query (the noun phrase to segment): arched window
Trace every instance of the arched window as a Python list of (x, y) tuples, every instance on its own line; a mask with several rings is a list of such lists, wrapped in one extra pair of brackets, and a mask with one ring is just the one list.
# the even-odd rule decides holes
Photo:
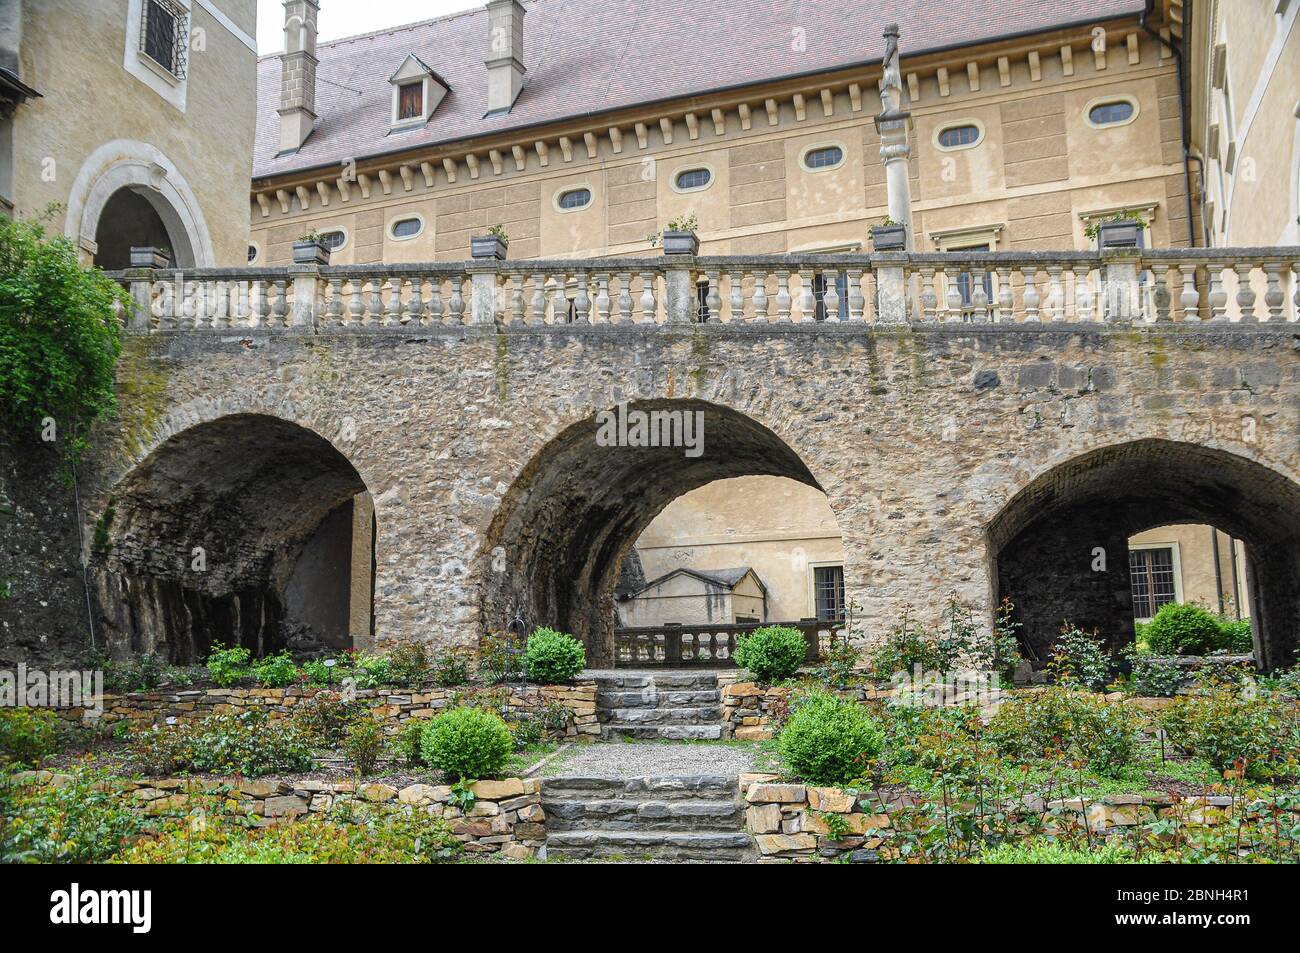
[(805, 152), (802, 158), (802, 166), (809, 171), (820, 171), (837, 167), (844, 162), (844, 152), (842, 148), (836, 145), (829, 145), (811, 148)]
[(575, 211), (586, 207), (592, 202), (592, 192), (586, 187), (567, 190), (560, 193), (556, 201), (557, 208), (563, 211)]

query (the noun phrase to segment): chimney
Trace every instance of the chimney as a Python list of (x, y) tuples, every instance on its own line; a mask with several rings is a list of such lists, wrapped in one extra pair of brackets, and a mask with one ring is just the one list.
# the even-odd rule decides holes
[(523, 61), (523, 22), (526, 11), (520, 0), (491, 0), (486, 5), (489, 26), (487, 67), (488, 75), (488, 114), (508, 113), (520, 92), (526, 70)]
[(293, 152), (300, 148), (310, 134), (316, 117), (314, 106), (317, 60), (316, 56), (317, 24), (319, 9), (318, 0), (285, 0), (285, 52), (281, 55), (282, 73), (280, 106), (278, 110), (281, 125), (280, 154)]

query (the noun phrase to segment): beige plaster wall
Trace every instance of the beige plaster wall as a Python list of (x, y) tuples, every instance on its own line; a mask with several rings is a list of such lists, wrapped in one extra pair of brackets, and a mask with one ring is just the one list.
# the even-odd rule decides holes
[[(1152, 529), (1130, 537), (1130, 546), (1167, 546), (1175, 550), (1175, 572), (1182, 602), (1198, 603), (1216, 613), (1222, 612), (1228, 616), (1250, 617), (1249, 595), (1246, 580), (1246, 548), (1240, 540), (1235, 541), (1236, 585), (1234, 590), (1234, 542), (1228, 534), (1203, 524), (1176, 524)], [(1217, 582), (1212, 534), (1218, 535), (1219, 578)]]

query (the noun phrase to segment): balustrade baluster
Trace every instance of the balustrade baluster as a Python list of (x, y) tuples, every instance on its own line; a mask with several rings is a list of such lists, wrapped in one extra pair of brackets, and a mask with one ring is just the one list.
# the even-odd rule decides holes
[(1265, 261), (1262, 266), (1266, 274), (1267, 286), (1264, 298), (1264, 303), (1268, 311), (1267, 318), (1262, 319), (1270, 322), (1284, 320), (1285, 295), (1281, 286), (1281, 274), (1283, 267), (1283, 261)]
[(778, 323), (791, 323), (792, 299), (789, 286), (790, 272), (785, 270), (776, 272), (778, 281), (777, 303)]
[(921, 299), (922, 320), (928, 323), (937, 321), (938, 300), (935, 287), (936, 268), (927, 266), (919, 268), (922, 284)]
[(959, 281), (959, 274), (955, 274), (946, 265), (943, 272), (944, 281), (946, 285), (945, 304), (945, 323), (960, 323), (963, 319), (963, 304)]
[(272, 324), (277, 330), (286, 327), (287, 305), (287, 280), (280, 279), (274, 281), (275, 297), (272, 312)]
[(1210, 286), (1209, 300), (1212, 322), (1226, 321), (1227, 293), (1222, 281), (1222, 266), (1211, 263), (1208, 267), (1209, 272)]
[(451, 277), (451, 296), (449, 305), (450, 323), (457, 326), (466, 324), (466, 302), (464, 294), (464, 276), (455, 272)]
[(563, 324), (569, 322), (569, 301), (567, 295), (567, 275), (559, 274), (552, 277), (552, 324)]
[(1023, 270), (1025, 285), (1023, 293), (1024, 323), (1036, 323), (1040, 322), (1039, 306), (1040, 298), (1036, 285), (1036, 267), (1028, 264)]
[(745, 318), (744, 311), (743, 278), (743, 270), (731, 269), (725, 273), (727, 278), (729, 294), (728, 322), (743, 322)]
[(1000, 324), (1014, 321), (1014, 298), (1010, 266), (998, 266), (996, 270), (998, 281), (998, 305), (996, 319)]
[(515, 272), (510, 276), (511, 286), (510, 325), (523, 325), (526, 321), (526, 309), (524, 291), (524, 283), (525, 277), (522, 272)]
[(794, 273), (799, 280), (800, 288), (799, 306), (801, 323), (814, 321), (816, 312), (814, 291), (813, 286), (815, 282), (815, 272), (810, 268), (806, 275), (802, 270)]
[(640, 298), (640, 304), (642, 312), (642, 323), (656, 323), (655, 273), (649, 270), (641, 272), (642, 290)]
[(865, 291), (865, 284), (867, 280), (867, 272), (865, 269), (858, 273), (855, 280), (853, 271), (849, 272), (848, 280), (849, 302), (849, 318), (851, 322), (863, 321), (866, 302)]
[(1059, 322), (1065, 320), (1064, 307), (1064, 294), (1061, 282), (1062, 265), (1048, 265), (1047, 269), (1049, 277), (1049, 296), (1047, 301), (1049, 320), (1053, 322)]
[(984, 286), (984, 277), (987, 269), (981, 265), (972, 266), (971, 280), (972, 320), (978, 323), (987, 323), (989, 319), (988, 309), (989, 303), (989, 297)]
[(708, 320), (716, 323), (721, 322), (721, 316), (722, 300), (720, 292), (720, 270), (714, 269), (705, 273), (708, 283), (705, 299)]
[(1193, 264), (1181, 264), (1178, 266), (1182, 280), (1182, 288), (1179, 300), (1181, 311), (1181, 320), (1185, 322), (1201, 322), (1199, 310), (1200, 293), (1196, 285), (1197, 266)]
[(619, 272), (618, 277), (619, 287), (617, 324), (628, 324), (633, 323), (633, 301), (631, 293), (632, 272)]
[(1091, 322), (1096, 319), (1093, 312), (1094, 308), (1095, 297), (1092, 291), (1092, 275), (1091, 268), (1086, 265), (1074, 269), (1075, 281), (1075, 316), (1077, 321), (1084, 322)]
[(754, 277), (755, 283), (753, 296), (754, 316), (754, 323), (768, 323), (768, 313), (769, 301), (766, 293), (767, 273), (763, 271), (757, 271)]
[(838, 289), (838, 270), (831, 269), (823, 272), (823, 280), (825, 289), (824, 296), (825, 313), (827, 322), (840, 323), (840, 297)]
[(1253, 323), (1259, 320), (1254, 310), (1256, 295), (1251, 284), (1252, 265), (1250, 263), (1242, 264), (1238, 263), (1231, 266), (1237, 277), (1237, 292), (1235, 296), (1235, 301), (1239, 311), (1239, 318), (1241, 322)]

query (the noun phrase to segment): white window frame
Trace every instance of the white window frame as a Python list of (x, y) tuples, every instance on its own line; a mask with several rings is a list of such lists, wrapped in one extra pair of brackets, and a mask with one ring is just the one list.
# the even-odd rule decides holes
[(255, 253), (253, 257), (246, 262), (250, 266), (256, 265), (261, 261), (263, 252), (260, 243), (255, 240), (251, 239), (248, 242), (249, 248), (254, 249)]
[[(401, 132), (425, 126), (444, 98), (448, 89), (430, 70), (426, 64), (413, 54), (408, 54), (402, 63), (389, 79), (391, 90), (390, 121), (390, 132)], [(411, 85), (417, 82), (422, 83), (420, 115), (407, 119), (399, 119), (400, 91), (402, 86)]]
[[(811, 174), (820, 174), (834, 171), (844, 167), (848, 160), (848, 150), (846, 144), (841, 141), (823, 141), (808, 145), (802, 148), (799, 154), (799, 164), (802, 171)], [(810, 153), (831, 148), (837, 148), (840, 152), (840, 161), (833, 165), (812, 168), (807, 165), (807, 158)]]
[[(128, 0), (128, 6), (123, 66), (128, 73), (149, 87), (158, 95), (183, 114), (186, 110), (189, 73), (187, 68), (184, 77), (177, 77), (162, 64), (158, 64), (141, 49), (142, 22), (145, 15), (146, 0)], [(172, 0), (175, 5), (186, 11), (186, 21), (183, 26), (187, 34), (184, 40), (188, 46), (192, 32), (193, 13), (191, 0)]]
[[(1183, 604), (1184, 600), (1180, 547), (1177, 541), (1159, 542), (1129, 543), (1127, 547), (1128, 551), (1141, 550), (1166, 549), (1172, 550), (1172, 564), (1175, 595), (1175, 602)], [(1139, 617), (1135, 615), (1135, 621), (1142, 622), (1149, 622), (1153, 616)], [(1130, 604), (1132, 600), (1131, 586), (1130, 582)]]
[(321, 227), (317, 229), (322, 238), (327, 234), (335, 232), (340, 232), (343, 236), (343, 241), (336, 247), (330, 249), (331, 253), (342, 251), (350, 244), (351, 235), (349, 230), (346, 226), (340, 225), (329, 225), (331, 226)]
[[(932, 145), (937, 151), (946, 152), (956, 152), (976, 148), (984, 143), (986, 135), (986, 130), (982, 121), (974, 117), (968, 117), (946, 121), (936, 126), (932, 136)], [(943, 132), (953, 129), (968, 126), (977, 128), (978, 136), (973, 143), (948, 146), (941, 143), (940, 138)]]
[[(807, 566), (807, 603), (809, 610), (806, 614), (806, 618), (814, 619), (818, 618), (817, 607), (816, 578), (816, 569), (820, 568), (837, 567), (841, 569), (842, 578), (844, 574), (844, 559), (834, 560), (808, 561)], [(847, 584), (847, 578), (845, 578), (845, 606), (846, 612), (848, 607)]]
[[(1086, 103), (1083, 113), (1085, 122), (1092, 128), (1102, 130), (1116, 129), (1129, 125), (1136, 121), (1141, 112), (1140, 105), (1136, 97), (1130, 94), (1122, 93), (1112, 93), (1092, 98)], [(1114, 122), (1102, 123), (1094, 122), (1091, 117), (1092, 111), (1097, 107), (1122, 102), (1129, 104), (1132, 108), (1132, 114), (1126, 119)]]
[[(711, 188), (716, 180), (716, 173), (711, 164), (705, 163), (693, 162), (682, 165), (671, 173), (670, 184), (673, 191), (679, 194), (687, 194), (705, 191)], [(679, 187), (677, 181), (680, 176), (686, 173), (696, 171), (707, 171), (710, 179), (704, 185), (688, 188)]]
[[(555, 191), (552, 199), (553, 209), (560, 214), (569, 214), (585, 212), (594, 208), (596, 203), (596, 191), (589, 182), (576, 182), (566, 184)], [(584, 205), (572, 208), (565, 208), (560, 205), (560, 198), (568, 193), (586, 190), (590, 196), (590, 200)]]
[[(388, 223), (386, 230), (387, 237), (390, 241), (401, 242), (414, 240), (419, 238), (425, 233), (426, 223), (424, 216), (418, 212), (403, 212), (394, 216)], [(414, 220), (419, 222), (419, 229), (413, 235), (399, 236), (394, 233), (395, 226), (400, 222)]]

